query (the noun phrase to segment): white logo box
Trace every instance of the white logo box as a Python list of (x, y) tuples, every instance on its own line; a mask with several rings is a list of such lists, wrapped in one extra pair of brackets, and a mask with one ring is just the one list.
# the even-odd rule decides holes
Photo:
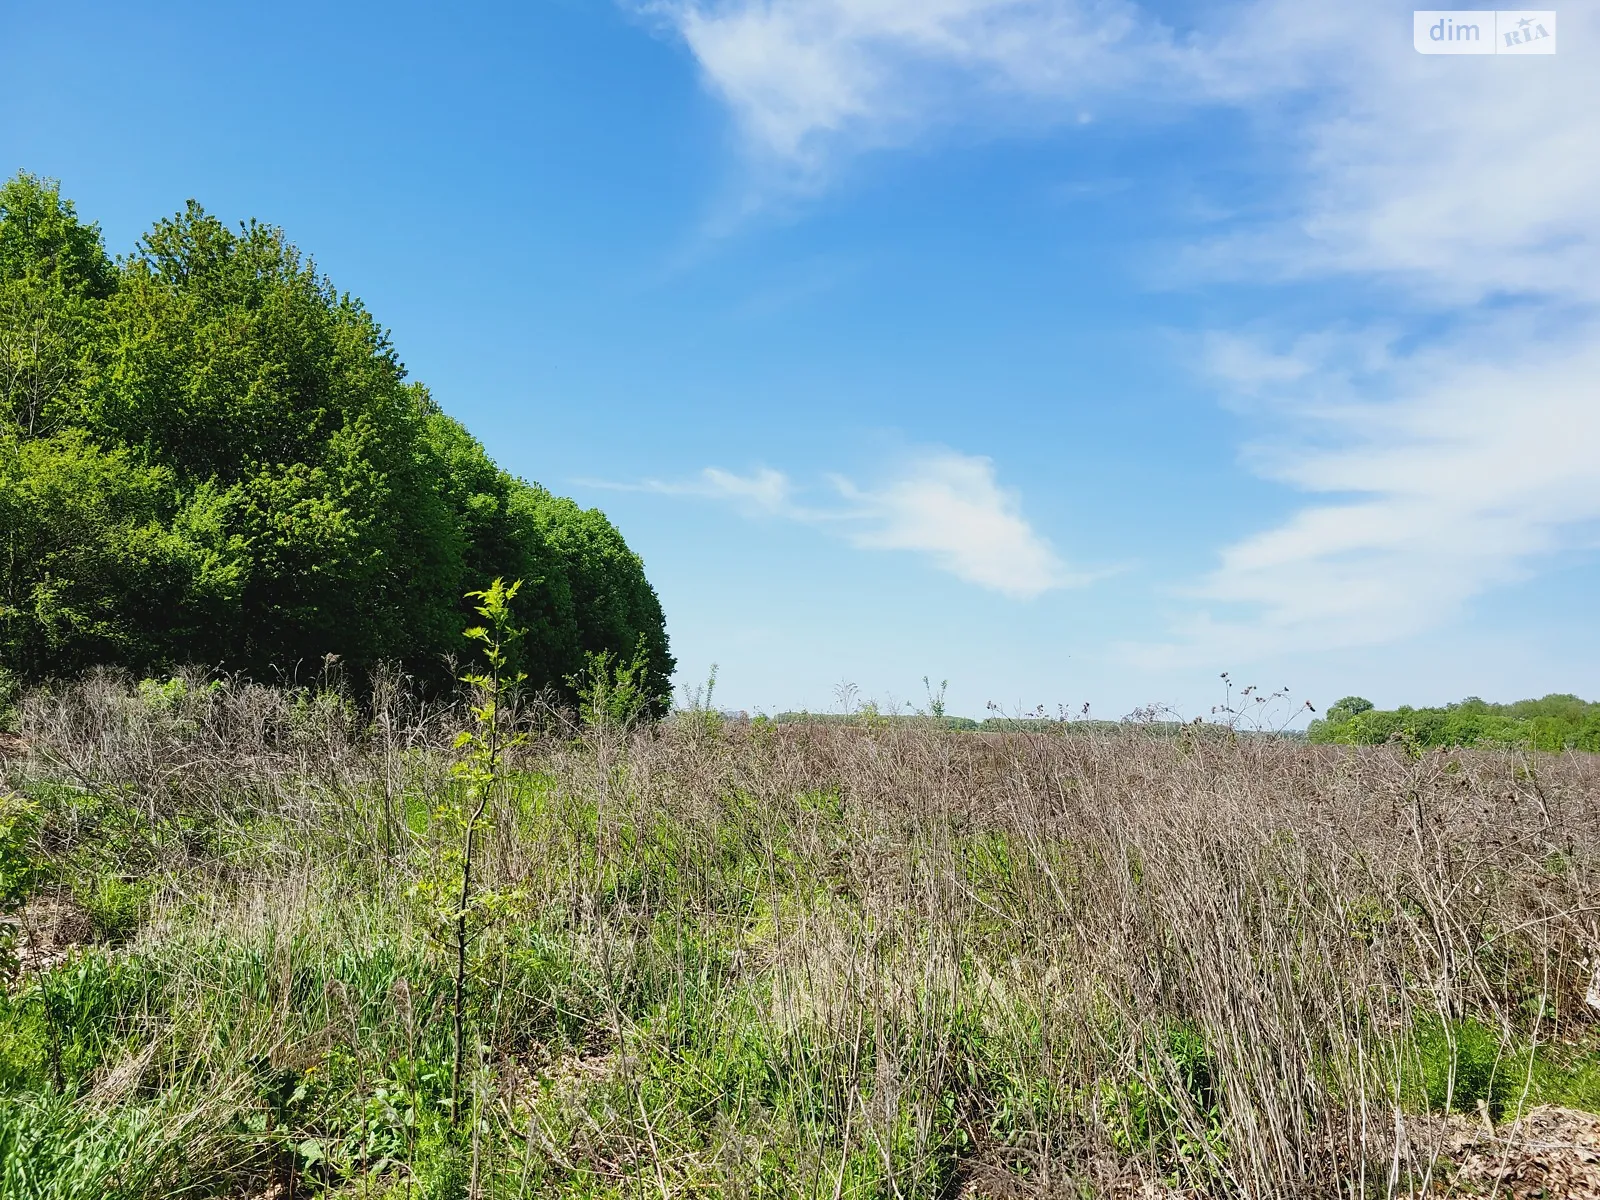
[(1552, 10), (1415, 10), (1414, 15), (1414, 48), (1422, 54), (1554, 54), (1556, 50), (1556, 12)]

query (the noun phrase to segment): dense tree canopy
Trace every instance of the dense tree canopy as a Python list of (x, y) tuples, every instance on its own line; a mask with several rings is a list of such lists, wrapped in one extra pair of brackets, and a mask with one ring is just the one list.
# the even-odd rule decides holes
[(1395, 710), (1380, 710), (1362, 697), (1345, 697), (1329, 707), (1323, 718), (1312, 722), (1307, 733), (1312, 743), (1379, 744), (1399, 737), (1424, 746), (1521, 745), (1550, 750), (1569, 748), (1600, 751), (1600, 703), (1586, 702), (1574, 695), (1554, 694), (1507, 704), (1494, 704), (1475, 697), (1441, 707), (1419, 708), (1404, 705)]
[(276, 228), (253, 222), (232, 230), (196, 206), (156, 224), (125, 260), (109, 259), (96, 226), (82, 222), (52, 183), (23, 174), (0, 186), (0, 667), (32, 680), (106, 663), (143, 670), (187, 660), (259, 673), (288, 672), (334, 653), (358, 669), (393, 658), (425, 676), (440, 674), (446, 654), (462, 650), (463, 593), (497, 576), (524, 580), (516, 618), (528, 628), (519, 663), (534, 683), (562, 686), (593, 651), (648, 654), (653, 691), (664, 697), (673, 665), (659, 603), (638, 559), (604, 516), (507, 474), (406, 373), (386, 335), (358, 300), (335, 290)]

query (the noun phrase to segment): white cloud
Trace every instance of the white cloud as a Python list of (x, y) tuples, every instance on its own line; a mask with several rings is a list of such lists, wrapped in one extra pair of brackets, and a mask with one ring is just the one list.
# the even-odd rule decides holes
[(1112, 105), (1120, 118), (1201, 106), (1238, 106), (1253, 114), (1282, 153), (1278, 183), (1291, 203), (1291, 217), (1195, 248), (1189, 266), (1209, 273), (1284, 278), (1335, 272), (1389, 274), (1434, 297), (1463, 302), (1503, 288), (1600, 298), (1600, 154), (1595, 153), (1590, 114), (1600, 109), (1600, 74), (1582, 48), (1600, 38), (1600, 7), (1562, 9), (1560, 35), (1574, 51), (1549, 57), (1424, 57), (1412, 49), (1408, 11), (1387, 0), (1308, 5), (1302, 0), (1253, 0), (1204, 10), (1200, 26), (1180, 38), (1146, 8), (1124, 0), (659, 0), (655, 5), (694, 53), (709, 87), (729, 106), (755, 159), (787, 168), (789, 182), (819, 183), (833, 160), (871, 147), (907, 142), (949, 123), (1077, 122), (1092, 109)]
[(998, 484), (992, 459), (940, 449), (920, 452), (906, 459), (879, 484), (865, 488), (841, 476), (829, 477), (834, 501), (803, 505), (797, 498), (798, 490), (786, 474), (766, 467), (745, 476), (711, 466), (689, 481), (621, 484), (585, 481), (591, 486), (725, 501), (748, 515), (774, 517), (830, 527), (859, 549), (910, 551), (927, 556), (936, 567), (970, 583), (1023, 600), (1050, 590), (1087, 583), (1090, 576), (1069, 572), (1051, 545), (1022, 517), (1018, 495)]
[(1052, 548), (1022, 517), (1016, 495), (998, 485), (992, 459), (940, 451), (919, 457), (905, 473), (876, 489), (864, 490), (841, 478), (833, 481), (862, 527), (849, 534), (852, 543), (863, 548), (906, 550), (928, 554), (938, 567), (966, 581), (1018, 598), (1030, 598), (1049, 590), (1087, 581), (1083, 576), (1070, 575)]
[(714, 498), (730, 500), (762, 512), (781, 514), (793, 510), (792, 488), (785, 474), (769, 468), (760, 470), (749, 476), (742, 476), (713, 467), (702, 470), (699, 494)]
[[(1240, 51), (1257, 59), (1277, 45), (1294, 64), (1281, 79), (1309, 89), (1300, 131), (1287, 133), (1286, 186), (1295, 203), (1292, 219), (1196, 248), (1205, 274), (1283, 280), (1346, 275), (1398, 284), (1391, 316), (1368, 328), (1301, 334), (1284, 350), (1264, 350), (1256, 339), (1229, 334), (1210, 339), (1206, 363), (1238, 402), (1290, 436), (1245, 447), (1245, 464), (1306, 494), (1348, 497), (1298, 508), (1277, 525), (1223, 549), (1218, 568), (1191, 593), (1203, 602), (1231, 606), (1180, 621), (1177, 644), (1140, 653), (1202, 661), (1398, 641), (1448, 620), (1477, 595), (1535, 572), (1551, 554), (1585, 544), (1600, 513), (1600, 325), (1592, 316), (1600, 291), (1600, 166), (1586, 116), (1600, 107), (1600, 79), (1582, 52), (1542, 59), (1543, 70), (1515, 58), (1452, 59), (1417, 56), (1404, 39), (1370, 37), (1390, 9), (1375, 4), (1326, 6), (1313, 44), (1289, 35), (1310, 10), (1277, 1), (1255, 5), (1257, 46)], [(1572, 47), (1600, 34), (1600, 9), (1562, 10), (1561, 34)], [(1514, 309), (1495, 301), (1519, 295)]]
[(794, 504), (792, 486), (786, 474), (769, 468), (761, 468), (746, 477), (714, 467), (708, 467), (688, 481), (647, 480), (637, 483), (622, 483), (591, 479), (576, 480), (579, 484), (616, 491), (648, 492), (661, 495), (695, 497), (727, 501), (752, 514), (804, 516), (806, 512)]
[[(1334, 649), (1400, 640), (1448, 618), (1474, 595), (1526, 576), (1544, 555), (1589, 545), (1600, 508), (1600, 337), (1592, 326), (1561, 339), (1541, 338), (1525, 319), (1500, 318), (1423, 352), (1395, 358), (1366, 380), (1365, 387), (1395, 393), (1358, 402), (1327, 403), (1320, 391), (1353, 392), (1337, 341), (1319, 345), (1323, 360), (1313, 361), (1304, 345), (1288, 352), (1279, 374), (1261, 366), (1274, 357), (1264, 349), (1245, 359), (1243, 378), (1297, 429), (1300, 438), (1250, 446), (1248, 458), (1260, 473), (1329, 500), (1301, 508), (1277, 526), (1227, 546), (1218, 567), (1187, 594), (1222, 611), (1207, 610), (1178, 624), (1175, 644), (1132, 648), (1135, 656), (1154, 663), (1234, 661), (1297, 648)], [(1371, 365), (1374, 349), (1360, 339), (1346, 358)]]
[[(1196, 263), (1210, 273), (1289, 278), (1336, 274), (1381, 276), (1400, 282), (1420, 298), (1443, 305), (1469, 304), (1497, 292), (1520, 292), (1587, 301), (1600, 300), (1600, 170), (1590, 117), (1600, 106), (1600, 77), (1587, 50), (1600, 36), (1600, 7), (1562, 9), (1560, 34), (1569, 50), (1542, 58), (1421, 56), (1411, 47), (1408, 12), (1382, 0), (1311, 6), (1296, 0), (1259, 0), (1234, 11), (1236, 35), (1215, 38), (1203, 58), (1204, 88), (1213, 100), (1250, 108), (1282, 150), (1280, 186), (1291, 205), (1290, 217), (1202, 247)], [(1297, 102), (1276, 116), (1291, 95)]]
[[(788, 168), (792, 176), (813, 183), (839, 149), (898, 143), (914, 137), (932, 121), (971, 118), (975, 107), (999, 114), (998, 100), (1010, 106), (1012, 120), (1018, 101), (1054, 103), (1071, 96), (1098, 96), (1131, 83), (1153, 58), (1174, 54), (1164, 31), (1141, 18), (1135, 5), (1119, 0), (664, 0), (649, 7), (665, 16), (693, 52), (711, 89), (729, 105), (754, 155)], [(1065, 119), (1078, 120), (1087, 116), (1075, 109)], [(1047, 106), (1034, 111), (1050, 118)]]

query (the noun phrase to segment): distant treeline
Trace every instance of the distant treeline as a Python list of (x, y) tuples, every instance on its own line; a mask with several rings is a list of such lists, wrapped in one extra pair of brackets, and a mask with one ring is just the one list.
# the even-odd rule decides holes
[(850, 714), (785, 711), (769, 719), (779, 723), (860, 724), (980, 732), (1109, 732), (1134, 728), (1152, 734), (1229, 730), (1239, 735), (1302, 738), (1314, 743), (1377, 745), (1400, 739), (1421, 746), (1523, 746), (1555, 752), (1566, 748), (1600, 752), (1600, 702), (1587, 702), (1574, 695), (1554, 694), (1507, 704), (1492, 704), (1474, 696), (1442, 707), (1378, 710), (1368, 699), (1351, 696), (1338, 701), (1304, 731), (1231, 725), (1225, 722), (1189, 722), (1127, 718), (1120, 721), (992, 717), (984, 719), (909, 713), (882, 713), (869, 709)]
[(852, 724), (892, 723), (898, 726), (960, 731), (983, 731), (998, 732), (1039, 731), (1069, 727), (1086, 730), (1093, 728), (1113, 729), (1121, 727), (1119, 722), (1090, 720), (1068, 722), (1046, 718), (989, 718), (981, 720), (955, 716), (938, 716), (904, 713), (881, 713), (872, 709), (850, 714), (791, 711), (781, 712), (771, 719), (778, 723)]
[(1149, 733), (1177, 735), (1181, 730), (1230, 731), (1238, 734), (1279, 736), (1294, 739), (1304, 737), (1299, 731), (1245, 729), (1210, 723), (1200, 725), (1172, 720), (1150, 720), (1130, 718), (1117, 721), (1096, 719), (1069, 719), (1042, 717), (991, 717), (983, 719), (906, 713), (894, 714), (866, 710), (852, 714), (830, 714), (795, 711), (781, 712), (769, 719), (779, 724), (796, 723), (867, 725), (876, 724), (955, 731), (1001, 733), (1046, 732), (1111, 732), (1135, 729)]
[(1571, 694), (1552, 694), (1539, 699), (1530, 699), (1498, 705), (1473, 697), (1440, 707), (1401, 706), (1394, 710), (1380, 710), (1364, 698), (1353, 696), (1341, 699), (1310, 725), (1306, 734), (1312, 743), (1379, 744), (1400, 738), (1424, 746), (1524, 746), (1553, 751), (1571, 748), (1600, 752), (1600, 702), (1587, 702)]

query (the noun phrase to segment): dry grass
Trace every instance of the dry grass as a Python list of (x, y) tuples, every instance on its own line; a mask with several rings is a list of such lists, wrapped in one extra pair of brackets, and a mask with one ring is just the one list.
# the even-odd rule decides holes
[[(1539, 1101), (1600, 1102), (1587, 988), (1600, 952), (1600, 755), (1355, 750), (1197, 730), (1176, 738), (1139, 730), (983, 735), (898, 726), (727, 724), (694, 717), (635, 732), (567, 730), (544, 717), (497, 809), (484, 878), (516, 905), (481, 941), (475, 993), (482, 1051), (471, 1131), (451, 1187), (484, 1195), (1109, 1195), (1382, 1196), (1469, 1186), (1448, 1164), (1454, 1128), (1422, 1115), (1448, 1107), (1510, 1120)], [(133, 947), (165, 982), (199, 995), (225, 986), (230, 957), (290, 954), (275, 970), (324, 980), (316, 1009), (269, 971), (237, 1044), (289, 1065), (351, 1060), (344, 1105), (369, 1105), (387, 1061), (422, 1061), (417, 1006), (439, 957), (404, 898), (433, 859), (424, 801), (441, 789), (450, 712), (402, 708), (397, 687), (367, 716), (333, 699), (233, 686), (156, 701), (105, 678), (25, 705), (13, 786), (59, 785), (41, 847), (53, 861), (79, 865), (108, 841), (164, 889)], [(341, 1188), (433, 1187), (420, 1143), (383, 1161), (358, 1149), (338, 1173), (291, 1152), (296, 1138), (331, 1126), (326, 1114), (207, 1166), (212, 1180)], [(240, 1084), (240, 1063), (185, 1086), (234, 1089), (240, 1120), (272, 1106)], [(381, 941), (400, 965), (375, 983), (350, 966)], [(202, 1039), (193, 1023), (155, 1012), (145, 1039)], [(85, 1104), (104, 1091), (137, 1045), (80, 1085)], [(160, 1055), (139, 1069), (161, 1079)]]

